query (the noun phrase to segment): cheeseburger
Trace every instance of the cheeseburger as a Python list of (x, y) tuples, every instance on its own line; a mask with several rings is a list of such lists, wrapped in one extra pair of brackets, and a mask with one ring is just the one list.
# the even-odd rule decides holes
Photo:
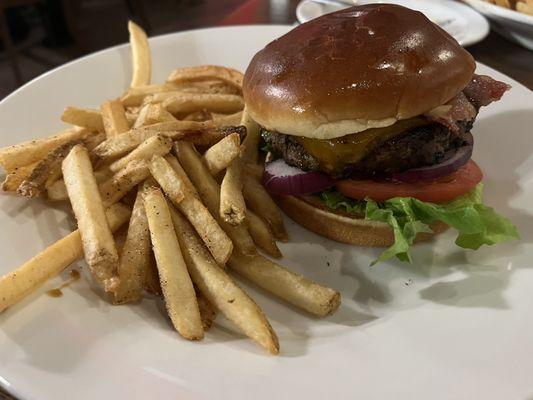
[(448, 34), (421, 13), (397, 5), (374, 4), (353, 7), (326, 15), (301, 25), (269, 44), (254, 56), (245, 73), (243, 91), (248, 114), (260, 125), (263, 147), (268, 153), (263, 182), (268, 191), (276, 195), (280, 206), (291, 218), (314, 232), (341, 242), (366, 246), (390, 246), (378, 260), (384, 260), (393, 256), (409, 262), (409, 247), (416, 241), (426, 239), (450, 226), (459, 232), (456, 243), (462, 247), (476, 249), (483, 244), (491, 244), (517, 237), (517, 231), (510, 222), (481, 203), (482, 171), (471, 158), (474, 140), (470, 132), (480, 108), (500, 99), (510, 86), (486, 76), (475, 74), (476, 65), (473, 57)]

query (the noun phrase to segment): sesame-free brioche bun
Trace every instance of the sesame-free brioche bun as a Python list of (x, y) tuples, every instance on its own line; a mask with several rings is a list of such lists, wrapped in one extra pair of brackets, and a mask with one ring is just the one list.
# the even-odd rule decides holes
[[(370, 247), (388, 247), (394, 244), (394, 235), (392, 229), (385, 223), (360, 219), (342, 213), (329, 210), (322, 206), (318, 200), (314, 201), (312, 196), (297, 197), (295, 196), (277, 196), (276, 201), (282, 210), (293, 220), (311, 231), (328, 238), (339, 242), (361, 246)], [(428, 240), (435, 235), (444, 231), (449, 227), (441, 221), (436, 221), (429, 226), (434, 233), (419, 233), (414, 242), (419, 242)]]
[(353, 7), (328, 14), (301, 25), (269, 44), (255, 55), (244, 74), (243, 93), (248, 113), (257, 122), (266, 129), (286, 134), (321, 139), (330, 139), (376, 127), (390, 126), (400, 119), (407, 119), (424, 113), (448, 101), (460, 92), (472, 78), (475, 68), (474, 58), (456, 42), (457, 41), (421, 13), (401, 6), (388, 4), (372, 4)]

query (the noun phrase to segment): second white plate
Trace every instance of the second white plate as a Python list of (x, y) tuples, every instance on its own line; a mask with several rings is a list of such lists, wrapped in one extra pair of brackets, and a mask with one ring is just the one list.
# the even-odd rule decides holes
[(491, 20), (493, 28), (499, 33), (511, 40), (525, 47), (530, 50), (533, 50), (533, 16), (528, 15), (480, 0), (463, 0), (480, 13), (484, 15)]
[[(461, 3), (448, 0), (389, 0), (385, 1), (359, 0), (355, 4), (384, 3), (392, 3), (402, 5), (422, 12), (430, 19), (438, 24), (451, 35), (463, 46), (468, 46), (476, 43), (482, 40), (488, 35), (489, 29), (489, 25), (486, 19), (479, 13)], [(324, 14), (336, 11), (346, 7), (341, 5), (327, 4), (319, 4), (311, 0), (303, 0), (298, 5), (296, 11), (297, 18), (300, 23), (304, 23), (320, 16)]]

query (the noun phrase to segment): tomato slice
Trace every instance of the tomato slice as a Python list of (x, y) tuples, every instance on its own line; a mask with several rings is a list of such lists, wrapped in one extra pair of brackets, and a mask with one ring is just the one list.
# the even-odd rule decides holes
[(466, 193), (476, 186), (483, 179), (483, 173), (475, 162), (471, 160), (458, 170), (449, 175), (430, 181), (410, 183), (386, 181), (354, 180), (351, 179), (339, 181), (336, 186), (339, 191), (346, 196), (351, 198), (363, 200), (367, 197), (379, 202), (387, 200), (396, 197), (413, 197), (426, 202), (441, 203), (450, 201)]

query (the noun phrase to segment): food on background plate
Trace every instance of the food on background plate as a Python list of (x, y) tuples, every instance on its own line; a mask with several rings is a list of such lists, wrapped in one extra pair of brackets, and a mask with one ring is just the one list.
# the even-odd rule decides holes
[[(151, 57), (146, 35), (139, 26), (129, 23), (133, 75), (130, 88), (120, 98), (104, 101), (99, 110), (68, 106), (61, 116), (62, 120), (75, 126), (54, 136), (30, 141), (0, 149), (0, 162), (7, 175), (1, 189), (26, 197), (38, 197), (57, 202), (70, 201), (80, 228), (59, 240), (13, 271), (0, 278), (0, 312), (14, 305), (84, 256), (89, 265), (89, 273), (110, 294), (110, 303), (119, 304), (142, 301), (145, 291), (162, 298), (174, 327), (185, 339), (200, 340), (212, 324), (218, 310), (248, 336), (272, 354), (279, 353), (278, 338), (261, 309), (232, 278), (226, 268), (281, 299), (315, 316), (326, 316), (336, 311), (340, 304), (340, 293), (295, 273), (259, 254), (258, 247), (274, 257), (282, 256), (275, 239), (286, 239), (286, 232), (277, 207), (259, 183), (258, 168), (247, 164), (257, 159), (257, 153), (245, 152), (242, 143), (257, 143), (258, 126), (243, 112), (242, 73), (230, 68), (210, 65), (175, 69), (165, 84), (151, 84)], [(268, 207), (260, 209), (260, 202), (268, 203)], [(247, 130), (253, 133), (247, 141)]]
[(353, 7), (326, 15), (301, 25), (269, 44), (255, 55), (245, 73), (242, 89), (246, 105), (245, 113), (260, 125), (265, 150), (269, 152), (263, 179), (264, 186), (275, 195), (281, 208), (296, 221), (311, 230), (337, 241), (366, 246), (390, 246), (376, 261), (382, 261), (395, 256), (404, 261), (410, 261), (410, 247), (416, 241), (426, 239), (450, 226), (458, 231), (457, 246), (474, 249), (518, 237), (517, 229), (507, 220), (482, 203), (482, 171), (472, 159), (473, 138), (470, 132), (480, 108), (500, 99), (509, 86), (492, 78), (475, 74), (475, 60), (453, 38), (419, 12), (395, 5), (374, 4)]
[(482, 0), (484, 1), (499, 6), (533, 16), (533, 0)]

